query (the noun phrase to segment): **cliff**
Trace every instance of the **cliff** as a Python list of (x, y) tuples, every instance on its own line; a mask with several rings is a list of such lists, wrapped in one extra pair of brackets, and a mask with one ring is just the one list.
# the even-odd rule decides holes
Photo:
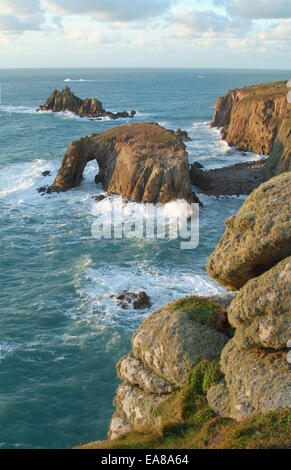
[(231, 90), (224, 96), (219, 99), (215, 106), (215, 112), (211, 126), (222, 128), (222, 136), (229, 144), (234, 146), (243, 151), (252, 151), (259, 154), (270, 155), (269, 160), (266, 165), (265, 174), (267, 178), (277, 175), (285, 171), (291, 171), (291, 133), (290, 129), (291, 115), (291, 104), (287, 102), (287, 96), (288, 90), (286, 81), (281, 81), (247, 87), (240, 89)]
[(116, 370), (122, 382), (117, 391), (114, 402), (116, 411), (112, 418), (107, 441), (88, 444), (83, 448), (164, 448), (291, 448), (291, 408), (290, 378), (291, 366), (287, 359), (287, 342), (291, 335), (290, 285), (291, 279), (291, 267), (290, 244), (291, 222), (287, 200), (291, 182), (291, 173), (287, 172), (272, 179), (262, 185), (249, 196), (236, 216), (226, 220), (226, 230), (207, 264), (209, 274), (222, 284), (241, 290), (237, 294), (213, 298), (192, 296), (172, 302), (150, 314), (132, 338), (132, 352), (120, 360)]
[(69, 111), (81, 117), (97, 118), (107, 117), (111, 119), (126, 118), (133, 118), (136, 113), (134, 110), (129, 113), (126, 111), (115, 113), (110, 112), (105, 110), (101, 102), (95, 98), (83, 100), (79, 98), (66, 86), (62, 91), (54, 89), (44, 105), (39, 106), (36, 111), (68, 112)]
[(92, 134), (91, 137), (82, 138), (78, 141), (72, 142), (63, 159), (62, 164), (54, 183), (49, 189), (50, 192), (65, 191), (76, 186), (80, 183), (85, 166), (90, 161), (96, 159), (99, 166), (99, 174), (95, 180), (101, 183), (106, 191), (119, 194), (135, 202), (154, 203), (164, 203), (178, 199), (183, 199), (189, 202), (199, 202), (191, 187), (188, 157), (184, 144), (179, 136), (155, 123), (139, 123), (130, 125), (115, 127), (99, 134)]

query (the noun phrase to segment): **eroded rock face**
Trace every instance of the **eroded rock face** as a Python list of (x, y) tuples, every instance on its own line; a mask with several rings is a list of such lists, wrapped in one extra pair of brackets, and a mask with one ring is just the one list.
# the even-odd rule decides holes
[(226, 231), (220, 240), (215, 250), (207, 262), (207, 271), (210, 276), (231, 290), (238, 290), (249, 280), (263, 273), (291, 254), (291, 233), (290, 200), (291, 174), (288, 172), (271, 179), (255, 190), (247, 199), (236, 215), (226, 220)]
[(109, 438), (113, 440), (114, 439), (123, 434), (125, 434), (133, 430), (133, 426), (129, 424), (128, 423), (118, 412), (115, 412), (112, 417), (110, 427), (110, 431), (108, 437)]
[(135, 202), (156, 203), (164, 203), (178, 199), (183, 199), (189, 202), (199, 202), (191, 187), (188, 157), (184, 143), (170, 131), (154, 123), (140, 123), (131, 125), (115, 127), (99, 134), (84, 138), (72, 143), (65, 155), (60, 169), (50, 191), (65, 191), (76, 186), (80, 183), (85, 166), (90, 161), (96, 159), (99, 165), (98, 181), (102, 182), (104, 189), (109, 192), (119, 194)]
[(261, 154), (268, 155), (272, 153), (271, 161), (267, 171), (269, 178), (277, 175), (284, 171), (290, 170), (291, 160), (291, 154), (290, 149), (291, 141), (290, 126), (291, 106), (287, 101), (287, 96), (288, 90), (286, 81), (282, 81), (246, 87), (241, 89), (230, 90), (226, 96), (219, 98), (215, 108), (215, 114), (211, 126), (223, 128), (222, 135), (227, 142), (243, 151), (252, 151)]
[[(173, 302), (166, 306), (153, 312), (143, 323), (137, 333), (132, 336), (132, 352), (120, 360), (117, 366), (118, 377), (124, 382), (117, 390), (115, 399), (116, 413), (113, 415), (109, 430), (109, 438), (113, 439), (133, 429), (152, 428), (160, 426), (161, 418), (154, 413), (157, 406), (164, 401), (181, 386), (185, 385), (186, 377), (196, 364), (202, 359), (213, 359), (219, 356), (223, 347), (227, 343), (228, 339), (223, 333), (219, 333), (211, 327), (199, 323), (195, 320), (189, 318), (189, 314), (181, 311), (172, 311), (170, 307), (177, 303)], [(230, 303), (232, 296), (216, 296), (214, 300), (218, 303), (217, 310)], [(213, 301), (212, 298), (205, 298), (209, 301)]]
[(278, 349), (285, 349), (288, 341), (291, 337), (291, 257), (289, 257), (279, 263), (273, 268), (262, 275), (249, 281), (240, 291), (228, 308), (228, 317), (230, 322), (236, 329), (234, 340), (237, 346), (243, 348), (258, 347)]
[(132, 342), (132, 347), (134, 356), (140, 359), (143, 363), (157, 374), (162, 376), (171, 383), (179, 387), (185, 385), (185, 381), (187, 376), (193, 368), (200, 360), (205, 359), (211, 360), (217, 357), (228, 340), (226, 336), (202, 324), (196, 322), (190, 319), (188, 314), (184, 312), (171, 312), (166, 306), (152, 313), (143, 323), (138, 331), (133, 335)]
[(155, 427), (159, 425), (160, 421), (160, 417), (154, 417), (153, 414), (154, 409), (163, 401), (167, 398), (167, 396), (155, 394), (148, 394), (138, 387), (133, 387), (127, 384), (123, 384), (118, 387), (114, 401), (116, 407), (120, 416), (133, 427)]
[(62, 91), (55, 89), (51, 94), (44, 105), (38, 106), (37, 112), (41, 111), (64, 112), (69, 111), (81, 117), (98, 118), (107, 117), (111, 119), (126, 118), (133, 118), (137, 111), (132, 111), (129, 113), (125, 111), (117, 113), (108, 112), (103, 107), (102, 103), (98, 100), (94, 98), (92, 99), (88, 99), (83, 100), (75, 96), (67, 85)]
[(264, 175), (266, 179), (267, 179), (280, 174), (284, 172), (291, 171), (291, 112), (289, 111), (288, 117), (284, 119), (280, 127), (272, 148), (271, 152), (264, 169)]
[(252, 415), (291, 406), (291, 366), (287, 361), (287, 356), (286, 351), (277, 351), (271, 352), (270, 350), (256, 349), (245, 350), (237, 347), (235, 340), (233, 338), (225, 347), (222, 353), (221, 360), (221, 366), (225, 376), (225, 383), (216, 385), (209, 390), (207, 397), (209, 404), (218, 414), (240, 420)]
[(137, 385), (147, 393), (155, 393), (160, 395), (167, 394), (171, 393), (178, 388), (163, 378), (154, 373), (151, 369), (147, 368), (140, 360), (135, 358), (131, 352), (130, 354), (122, 358), (117, 365), (117, 372), (120, 379), (129, 384), (133, 386)]

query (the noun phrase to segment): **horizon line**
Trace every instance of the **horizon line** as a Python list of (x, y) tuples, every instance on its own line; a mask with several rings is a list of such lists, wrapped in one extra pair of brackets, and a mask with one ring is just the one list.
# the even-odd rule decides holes
[(75, 69), (85, 69), (89, 70), (104, 69), (130, 70), (136, 69), (145, 70), (149, 70), (153, 69), (158, 70), (234, 70), (273, 71), (278, 71), (291, 72), (291, 68), (272, 68), (250, 67), (163, 67), (151, 66), (153, 67), (130, 66), (126, 67), (122, 66), (104, 66), (100, 67), (88, 66), (51, 66), (47, 67), (31, 66), (11, 66), (9, 67), (0, 67), (0, 70), (52, 70)]

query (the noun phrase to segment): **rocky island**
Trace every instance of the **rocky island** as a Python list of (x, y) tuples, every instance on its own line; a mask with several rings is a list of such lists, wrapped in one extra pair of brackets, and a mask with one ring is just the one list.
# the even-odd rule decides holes
[(85, 117), (95, 119), (107, 118), (115, 120), (121, 118), (133, 118), (137, 112), (134, 109), (129, 113), (126, 111), (115, 113), (110, 112), (105, 110), (101, 102), (95, 98), (82, 100), (73, 93), (67, 85), (62, 91), (54, 89), (44, 105), (39, 106), (36, 111), (67, 112), (71, 112), (80, 117)]
[(172, 131), (166, 129), (155, 123), (148, 122), (115, 127), (104, 132), (72, 142), (63, 159), (61, 167), (52, 186), (47, 191), (52, 192), (66, 191), (79, 185), (84, 169), (89, 161), (97, 160), (99, 167), (99, 173), (95, 181), (101, 183), (106, 191), (117, 194), (136, 202), (151, 203), (165, 203), (178, 199), (183, 199), (189, 202), (200, 202), (192, 189), (190, 179), (190, 174), (187, 151), (181, 137)]

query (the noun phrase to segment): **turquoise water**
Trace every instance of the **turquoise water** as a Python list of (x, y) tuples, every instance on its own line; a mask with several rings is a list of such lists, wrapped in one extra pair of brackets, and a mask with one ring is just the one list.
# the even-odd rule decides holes
[[(109, 111), (118, 111), (134, 109), (138, 111), (135, 121), (155, 121), (168, 128), (187, 130), (193, 141), (187, 145), (190, 161), (201, 161), (208, 169), (242, 161), (243, 157), (220, 140), (219, 131), (208, 128), (217, 98), (229, 89), (257, 83), (290, 78), (290, 73), (270, 71), (180, 70), (59, 69), (55, 70), (1, 70), (2, 100), (0, 107), (0, 232), (1, 245), (0, 338), (0, 447), (5, 448), (62, 448), (105, 437), (113, 409), (112, 402), (118, 382), (115, 371), (115, 363), (130, 350), (130, 337), (147, 315), (148, 311), (123, 310), (109, 297), (126, 289), (136, 292), (147, 290), (155, 308), (173, 299), (189, 293), (213, 294), (224, 291), (207, 277), (204, 264), (224, 230), (224, 219), (237, 211), (245, 197), (219, 198), (200, 196), (205, 205), (200, 214), (200, 244), (194, 251), (181, 250), (179, 240), (96, 240), (91, 236), (92, 212), (96, 203), (90, 197), (101, 192), (101, 187), (94, 184), (94, 177), (98, 170), (95, 161), (88, 165), (81, 186), (66, 193), (43, 197), (37, 193), (36, 188), (52, 182), (70, 141), (127, 122), (82, 120), (70, 114), (34, 113), (35, 108), (44, 102), (54, 87), (61, 88), (67, 84), (80, 97), (97, 97)], [(52, 177), (44, 178), (41, 173), (46, 170), (52, 171)], [(84, 81), (63, 82), (67, 77), (77, 81), (82, 77)], [(246, 159), (255, 159), (260, 157), (249, 153)]]

